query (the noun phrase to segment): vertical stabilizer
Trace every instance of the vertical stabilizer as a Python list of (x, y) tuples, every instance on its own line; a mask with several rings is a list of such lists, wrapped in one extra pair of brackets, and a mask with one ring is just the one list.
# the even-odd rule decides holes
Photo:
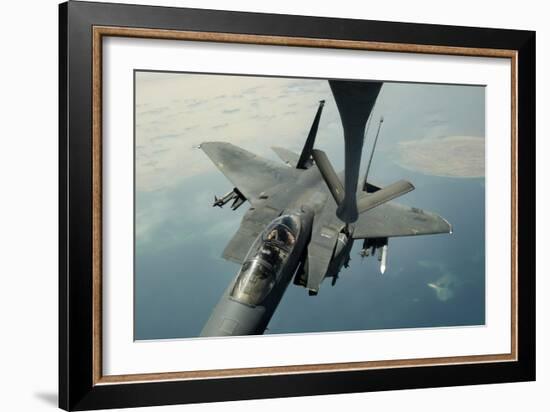
[(314, 145), (322, 112), (324, 106), (325, 100), (321, 100), (319, 103), (319, 106), (313, 122), (299, 159), (296, 165), (296, 168), (301, 169), (306, 169), (311, 166), (312, 162), (311, 160), (312, 152)]

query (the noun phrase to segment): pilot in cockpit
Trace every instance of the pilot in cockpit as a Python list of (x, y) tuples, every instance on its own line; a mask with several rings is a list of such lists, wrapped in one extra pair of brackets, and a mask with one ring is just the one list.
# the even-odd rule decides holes
[(260, 251), (260, 256), (262, 260), (266, 262), (273, 267), (276, 266), (277, 263), (279, 259), (278, 252), (273, 246), (269, 244), (264, 244), (266, 245), (263, 245)]
[(295, 241), (295, 237), (284, 225), (279, 225), (274, 228), (271, 231), (267, 236), (267, 240), (276, 242), (285, 246), (289, 247), (293, 245)]
[(291, 248), (295, 241), (295, 237), (284, 225), (278, 225), (271, 230), (267, 235), (265, 239), (266, 241), (262, 246), (260, 252), (260, 257), (266, 262), (274, 268), (277, 268), (286, 254), (285, 252), (290, 248)]

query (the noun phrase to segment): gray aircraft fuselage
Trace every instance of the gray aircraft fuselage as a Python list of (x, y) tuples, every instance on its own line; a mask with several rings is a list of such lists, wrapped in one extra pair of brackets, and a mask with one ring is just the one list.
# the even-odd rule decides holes
[[(280, 273), (271, 273), (276, 279), (275, 284), (262, 301), (252, 303), (242, 300), (231, 294), (242, 273), (242, 267), (237, 275), (226, 289), (201, 332), (201, 336), (253, 335), (258, 334), (263, 334), (289, 284), (307, 253), (307, 246), (310, 240), (311, 229), (314, 216), (324, 211), (335, 217), (337, 207), (328, 190), (317, 167), (313, 166), (301, 171), (295, 184), (291, 186), (283, 185), (276, 186), (264, 192), (266, 198), (255, 202), (254, 209), (262, 208), (261, 200), (265, 200), (265, 207), (271, 208), (275, 205), (279, 205), (282, 216), (294, 216), (300, 221), (300, 230), (294, 247), (279, 269)], [(331, 272), (337, 274), (348, 258), (354, 240), (350, 237), (348, 241), (341, 245), (338, 255), (331, 263)], [(258, 243), (262, 243), (273, 223), (262, 231), (250, 249), (244, 264), (251, 258)], [(278, 216), (273, 222), (277, 222)]]

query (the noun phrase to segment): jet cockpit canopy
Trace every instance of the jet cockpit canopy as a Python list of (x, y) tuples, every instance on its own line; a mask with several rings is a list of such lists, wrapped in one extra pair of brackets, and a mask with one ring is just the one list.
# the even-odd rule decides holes
[(257, 305), (261, 303), (279, 280), (282, 269), (294, 247), (300, 232), (300, 221), (295, 215), (283, 215), (273, 221), (254, 242), (238, 275), (230, 296), (239, 302), (251, 305)]

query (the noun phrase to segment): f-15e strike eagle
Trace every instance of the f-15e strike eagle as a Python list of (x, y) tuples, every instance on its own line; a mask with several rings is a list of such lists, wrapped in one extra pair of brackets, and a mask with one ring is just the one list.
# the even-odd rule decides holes
[(242, 220), (239, 228), (224, 250), (223, 257), (241, 265), (239, 272), (223, 294), (202, 331), (200, 336), (254, 335), (263, 334), (290, 281), (308, 289), (310, 295), (316, 295), (323, 280), (331, 276), (334, 284), (342, 267), (347, 267), (354, 240), (363, 239), (362, 256), (375, 255), (377, 248), (382, 272), (385, 272), (388, 241), (390, 237), (451, 233), (451, 224), (436, 214), (389, 201), (414, 189), (410, 182), (402, 180), (382, 188), (367, 182), (369, 164), (364, 181), (358, 184), (359, 170), (366, 124), (382, 86), (382, 82), (329, 80), (329, 84), (338, 108), (344, 131), (345, 159), (344, 186), (324, 152), (313, 148), (324, 103), (321, 101), (300, 156), (284, 148), (272, 148), (285, 164), (280, 164), (259, 157), (229, 143), (207, 142), (199, 146), (236, 188), (221, 198), (215, 198), (214, 206), (221, 207), (231, 201), (234, 210), (247, 201), (251, 204)]

